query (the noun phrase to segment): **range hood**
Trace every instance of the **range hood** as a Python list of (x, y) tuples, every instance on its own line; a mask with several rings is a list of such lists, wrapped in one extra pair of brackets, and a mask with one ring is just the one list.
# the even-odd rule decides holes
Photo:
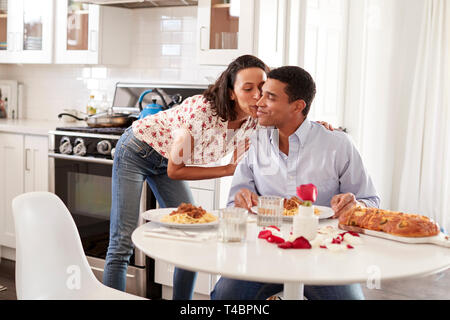
[(198, 5), (198, 0), (74, 0), (77, 2), (93, 4), (119, 7), (132, 9), (145, 8), (163, 7), (182, 6), (194, 6)]

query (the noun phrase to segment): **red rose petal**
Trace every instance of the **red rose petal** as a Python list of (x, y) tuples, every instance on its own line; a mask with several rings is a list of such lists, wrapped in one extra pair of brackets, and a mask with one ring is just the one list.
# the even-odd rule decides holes
[(283, 238), (273, 235), (270, 235), (267, 239), (268, 242), (273, 243), (283, 243), (285, 242)]
[(323, 249), (328, 249), (326, 246), (322, 245), (319, 247)]
[(299, 237), (293, 241), (293, 248), (300, 249), (310, 249), (311, 247), (311, 245), (308, 240), (303, 237)]
[(278, 247), (284, 249), (288, 249), (293, 248), (293, 243), (288, 241), (278, 244)]
[(281, 230), (277, 227), (272, 225), (267, 227), (269, 228), (273, 228), (279, 231)]
[(347, 248), (350, 249), (354, 249), (354, 247), (350, 245), (347, 245)]
[(258, 238), (262, 239), (266, 239), (273, 234), (272, 233), (270, 230), (263, 230), (259, 233)]

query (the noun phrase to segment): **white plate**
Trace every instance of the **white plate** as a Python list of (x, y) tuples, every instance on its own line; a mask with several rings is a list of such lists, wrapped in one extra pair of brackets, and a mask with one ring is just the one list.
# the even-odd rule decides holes
[[(160, 221), (162, 217), (169, 214), (178, 208), (160, 208), (158, 209), (154, 209), (143, 212), (142, 216), (144, 219), (160, 225), (162, 226), (175, 228), (186, 229), (197, 229), (208, 228), (218, 225), (218, 220), (213, 222), (198, 224), (181, 224), (162, 222)], [(209, 212), (217, 217), (218, 216), (217, 212), (215, 210)]]
[[(315, 205), (313, 206), (321, 211), (318, 219), (326, 219), (332, 217), (334, 214), (334, 212), (330, 207), (322, 206)], [(283, 214), (283, 220), (287, 221), (291, 221), (293, 220), (293, 216), (284, 216)], [(253, 206), (255, 207), (252, 207), (252, 211), (256, 213), (258, 212), (257, 210), (257, 206)]]

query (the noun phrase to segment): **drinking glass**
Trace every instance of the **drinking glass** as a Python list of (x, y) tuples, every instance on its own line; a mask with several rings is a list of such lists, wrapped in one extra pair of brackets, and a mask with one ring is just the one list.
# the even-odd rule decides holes
[(218, 237), (219, 241), (224, 242), (240, 242), (245, 241), (246, 237), (247, 229), (247, 224), (248, 212), (245, 208), (230, 207), (219, 210), (219, 222)]
[(273, 225), (280, 228), (282, 224), (282, 217), (284, 201), (283, 197), (273, 196), (259, 196), (258, 201), (257, 224), (259, 226), (265, 227)]

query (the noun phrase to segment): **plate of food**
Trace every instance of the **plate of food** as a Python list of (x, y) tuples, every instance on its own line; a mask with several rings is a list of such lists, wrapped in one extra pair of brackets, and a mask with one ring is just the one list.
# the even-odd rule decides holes
[(143, 212), (142, 215), (144, 219), (158, 224), (162, 226), (176, 228), (190, 229), (209, 228), (217, 225), (219, 220), (217, 213), (214, 211), (208, 212), (201, 207), (197, 207), (191, 204), (182, 203), (178, 208), (166, 208), (154, 209)]
[[(288, 199), (284, 199), (283, 220), (288, 221), (293, 221), (293, 216), (297, 214), (299, 205), (303, 202), (296, 196), (291, 197), (293, 198)], [(314, 205), (314, 213), (321, 219), (326, 219), (331, 217), (334, 215), (334, 211), (330, 207)], [(252, 212), (257, 213), (259, 208), (255, 207), (252, 207)]]

